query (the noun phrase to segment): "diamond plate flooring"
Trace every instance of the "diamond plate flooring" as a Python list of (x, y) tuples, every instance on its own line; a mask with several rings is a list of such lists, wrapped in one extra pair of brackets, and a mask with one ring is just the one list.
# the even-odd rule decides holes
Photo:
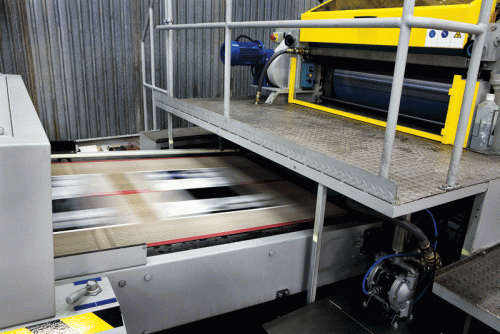
[[(384, 128), (345, 118), (317, 110), (296, 105), (254, 105), (252, 100), (232, 99), (231, 104), (231, 118), (278, 137), (286, 139), (301, 146), (377, 175), (378, 173), (384, 138)], [(394, 147), (389, 178), (397, 183), (398, 189), (395, 205), (405, 204), (420, 199), (444, 193), (439, 187), (445, 183), (452, 146), (406, 134), (397, 132)], [(491, 157), (464, 150), (457, 180), (460, 188), (484, 183), (500, 177), (500, 157)], [(184, 101), (223, 116), (223, 104), (221, 99), (189, 99)]]
[(494, 328), (500, 331), (500, 245), (496, 245), (473, 256), (455, 263), (442, 269), (437, 275), (435, 279), (435, 292), (448, 301), (477, 317)]

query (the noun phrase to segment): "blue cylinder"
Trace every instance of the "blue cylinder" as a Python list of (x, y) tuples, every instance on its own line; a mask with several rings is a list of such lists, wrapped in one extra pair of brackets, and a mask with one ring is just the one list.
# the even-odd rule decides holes
[[(231, 66), (250, 66), (259, 67), (264, 66), (267, 60), (274, 52), (273, 50), (267, 50), (261, 41), (255, 40), (256, 41), (249, 42), (231, 41)], [(221, 46), (220, 54), (221, 60), (224, 65), (225, 61), (225, 43)]]
[[(339, 100), (354, 104), (373, 108), (386, 111), (389, 109), (389, 105), (393, 78), (389, 76), (335, 69), (333, 76), (333, 89), (335, 95)], [(404, 79), (403, 88), (400, 104), (400, 114), (416, 118), (440, 123), (444, 125), (450, 100), (449, 91), (452, 86), (451, 84), (426, 81), (409, 79)]]

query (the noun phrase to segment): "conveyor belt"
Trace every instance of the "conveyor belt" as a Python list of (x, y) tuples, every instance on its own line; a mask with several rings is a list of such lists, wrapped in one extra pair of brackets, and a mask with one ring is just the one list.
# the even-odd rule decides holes
[[(56, 163), (52, 165), (54, 239), (55, 256), (61, 256), (145, 243), (151, 245), (165, 244), (237, 233), (309, 221), (314, 218), (315, 196), (252, 162), (238, 156), (219, 157), (179, 158), (82, 162), (76, 163)], [(327, 216), (346, 214), (343, 210), (329, 204), (327, 208)]]

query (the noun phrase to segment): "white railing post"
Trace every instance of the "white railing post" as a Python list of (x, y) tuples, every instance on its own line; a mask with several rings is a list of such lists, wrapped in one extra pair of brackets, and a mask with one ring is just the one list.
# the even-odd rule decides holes
[(407, 20), (413, 16), (415, 0), (405, 0), (404, 3), (397, 50), (394, 73), (388, 112), (383, 148), (380, 167), (379, 175), (385, 178), (389, 176), (390, 163), (392, 155), (396, 129), (402, 92), (407, 58), (411, 33), (411, 29), (408, 25)]
[(230, 92), (231, 69), (231, 30), (229, 26), (232, 20), (232, 0), (226, 0), (226, 15), (225, 38), (225, 55), (224, 78), (224, 117), (230, 117)]

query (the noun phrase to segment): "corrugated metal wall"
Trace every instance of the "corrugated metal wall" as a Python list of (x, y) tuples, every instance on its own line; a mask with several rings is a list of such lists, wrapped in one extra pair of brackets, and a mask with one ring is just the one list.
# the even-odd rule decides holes
[[(1, 31), (0, 72), (22, 74), (38, 109), (43, 124), (51, 140), (82, 139), (136, 133), (143, 129), (140, 51), (140, 41), (149, 1), (123, 0), (119, 1), (101, 0), (0, 0), (0, 27)], [(219, 59), (219, 50), (225, 36), (222, 29), (209, 30), (187, 30), (174, 32), (174, 93), (176, 97), (220, 97), (223, 91), (223, 67)], [(234, 21), (298, 19), (301, 13), (318, 4), (317, 0), (259, 0), (234, 0)], [(183, 0), (174, 0), (174, 23), (211, 22), (223, 21), (225, 17), (225, 1)], [(233, 96), (251, 95), (249, 68), (233, 69), (232, 92)], [(156, 81), (158, 86), (165, 87), (164, 33), (155, 32), (156, 58)], [(266, 47), (274, 47), (268, 39), (272, 29), (234, 30), (233, 38), (242, 33), (264, 41)], [(155, 8), (155, 24), (162, 24), (164, 17), (164, 1), (157, 1)], [(150, 83), (149, 41), (147, 37), (147, 79)], [(160, 127), (166, 127), (166, 116), (159, 111), (158, 119)], [(176, 120), (175, 126), (186, 126), (184, 121)], [(150, 94), (148, 94), (148, 108), (151, 115)], [(152, 128), (152, 120), (150, 115), (149, 123)]]
[(35, 108), (37, 99), (33, 65), (27, 14), (24, 1), (16, 0), (0, 0), (0, 73), (13, 73), (21, 75), (33, 101), (35, 102)]

